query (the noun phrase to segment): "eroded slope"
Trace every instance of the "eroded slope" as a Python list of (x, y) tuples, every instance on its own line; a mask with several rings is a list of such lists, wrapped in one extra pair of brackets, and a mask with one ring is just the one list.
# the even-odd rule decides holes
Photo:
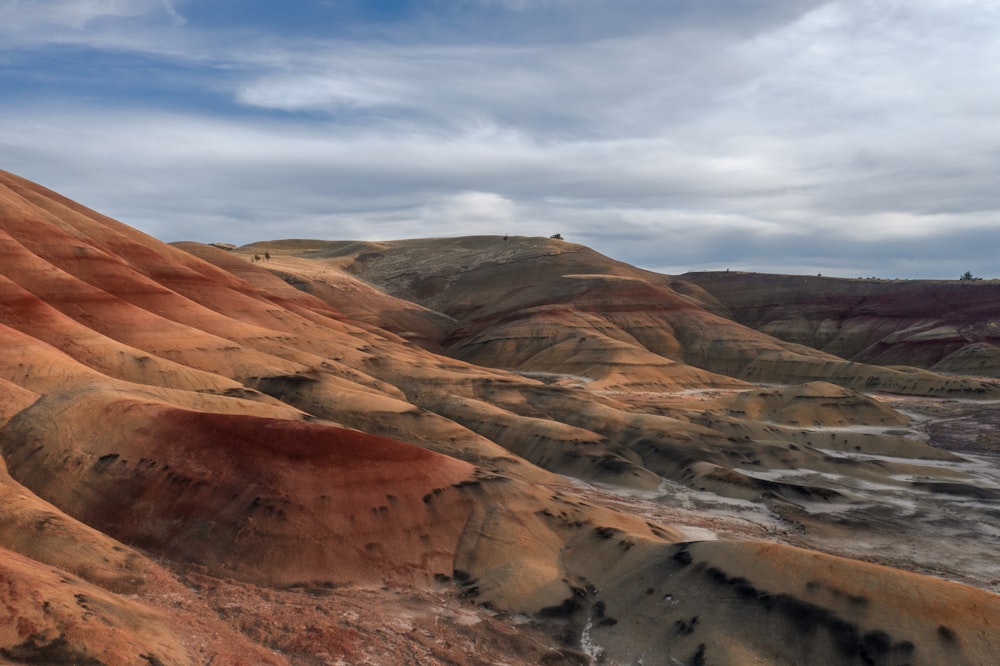
[[(998, 615), (997, 596), (959, 585), (776, 544), (728, 541), (682, 546), (683, 528), (584, 497), (587, 488), (560, 473), (619, 489), (656, 493), (670, 483), (791, 515), (810, 504), (851, 500), (821, 480), (837, 474), (902, 485), (903, 463), (831, 456), (830, 449), (882, 451), (917, 465), (943, 454), (904, 435), (907, 419), (862, 395), (831, 384), (759, 389), (749, 368), (797, 380), (829, 377), (847, 385), (871, 378), (910, 390), (993, 391), (993, 384), (875, 369), (858, 375), (839, 359), (748, 331), (698, 304), (703, 294), (673, 292), (668, 281), (557, 241), (478, 239), (387, 244), (328, 244), (303, 241), (268, 244), (269, 262), (198, 245), (167, 246), (29, 182), (0, 173), (0, 445), (4, 460), (0, 528), (6, 613), (0, 651), (6, 660), (93, 663), (307, 663), (378, 659), (398, 663), (578, 663), (600, 658), (628, 663), (642, 658), (741, 664), (751, 659), (845, 663), (935, 663), (996, 657), (991, 621)], [(795, 468), (815, 471), (820, 481), (771, 480), (768, 471)], [(870, 592), (870, 613), (847, 618), (861, 585)], [(942, 598), (956, 621), (947, 623), (917, 601)], [(526, 613), (529, 624), (519, 628), (506, 613)], [(714, 391), (693, 403), (691, 389)]]
[(787, 341), (799, 343), (863, 363), (913, 366), (942, 372), (996, 377), (1000, 372), (1000, 286), (997, 281), (958, 281), (845, 279), (734, 272), (690, 273), (680, 278), (709, 293), (735, 321)]

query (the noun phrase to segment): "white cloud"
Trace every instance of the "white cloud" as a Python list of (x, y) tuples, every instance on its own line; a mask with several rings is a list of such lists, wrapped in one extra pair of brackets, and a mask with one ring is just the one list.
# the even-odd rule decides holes
[(41, 2), (34, 0), (0, 0), (0, 34), (8, 33), (19, 34), (34, 32), (42, 40), (44, 29), (65, 28), (79, 31), (84, 29), (94, 22), (103, 19), (129, 18), (142, 16), (158, 10), (163, 10), (176, 20), (183, 20), (170, 0), (48, 0)]
[[(240, 116), (226, 117), (226, 110), (170, 112), (141, 107), (52, 102), (36, 107), (8, 103), (0, 112), (0, 140), (7, 167), (168, 239), (203, 238), (206, 229), (237, 242), (280, 236), (389, 237), (467, 233), (560, 234), (646, 265), (703, 267), (714, 254), (729, 265), (760, 268), (768, 258), (829, 273), (838, 252), (852, 271), (876, 263), (866, 248), (900, 245), (913, 263), (954, 234), (953, 250), (971, 253), (1000, 218), (1000, 199), (994, 183), (1000, 152), (1000, 56), (1000, 2), (816, 2), (688, 4), (672, 18), (655, 3), (587, 3), (617, 13), (615, 30), (574, 40), (479, 43), (454, 37), (439, 43), (401, 27), (378, 43), (356, 39), (282, 39), (272, 34), (205, 32), (191, 23), (176, 31), (182, 19), (168, 0), (53, 2), (51, 14), (31, 2), (0, 2), (0, 33), (41, 40), (65, 40), (153, 52), (191, 68), (207, 62), (221, 73), (189, 84), (218, 104), (228, 94)], [(152, 27), (126, 33), (114, 27), (127, 18), (149, 17)], [(491, 0), (521, 13), (542, 6), (526, 0)], [(541, 3), (558, 10), (561, 0)]]
[(590, 5), (606, 3), (608, 0), (466, 0), (474, 4), (478, 4), (489, 7), (496, 6), (512, 11), (519, 12), (531, 9), (549, 8), (554, 6), (559, 7), (567, 7), (574, 8), (579, 11), (582, 5)]
[[(97, 52), (117, 52), (123, 65), (132, 66), (127, 61), (128, 53), (154, 55), (166, 62), (189, 63), (211, 62), (218, 55), (225, 40), (199, 42), (198, 36), (183, 29), (188, 22), (176, 7), (180, 0), (48, 0), (42, 3), (31, 0), (0, 0), (0, 57), (9, 62), (20, 60), (27, 62), (51, 46), (67, 46)], [(249, 51), (241, 56), (248, 61), (263, 59), (267, 54)]]
[(242, 87), (237, 91), (236, 98), (240, 103), (267, 109), (279, 109), (288, 111), (325, 109), (332, 110), (342, 107), (375, 107), (399, 104), (405, 97), (405, 87), (399, 82), (368, 76), (357, 76), (333, 74), (322, 74), (269, 75)]
[(461, 233), (496, 233), (515, 221), (517, 212), (515, 204), (501, 195), (490, 192), (469, 191), (443, 197), (422, 208), (421, 217), (425, 224), (438, 228), (444, 226), (456, 229)]
[(161, 0), (164, 9), (168, 15), (172, 18), (175, 25), (182, 26), (186, 24), (187, 22), (186, 18), (178, 11), (173, 1), (174, 0)]

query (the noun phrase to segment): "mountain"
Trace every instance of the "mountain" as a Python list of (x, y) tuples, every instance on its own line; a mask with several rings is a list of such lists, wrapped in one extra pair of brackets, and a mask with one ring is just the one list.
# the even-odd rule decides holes
[[(166, 244), (12, 174), (0, 172), (0, 527), (0, 596), (6, 609), (0, 632), (0, 656), (13, 663), (147, 664), (488, 663), (990, 663), (1000, 654), (995, 625), (1000, 609), (988, 543), (977, 544), (1000, 500), (1000, 491), (963, 454), (930, 445), (913, 416), (877, 390), (916, 400), (996, 400), (1000, 381), (865, 364), (745, 326), (707, 286), (636, 269), (579, 246), (552, 239), (483, 237), (375, 243), (286, 240), (232, 249), (193, 243)], [(965, 554), (933, 570), (925, 548), (910, 554), (860, 553), (844, 541), (859, 535)], [(932, 507), (910, 520), (894, 518), (870, 491), (886, 497), (963, 513), (965, 534), (942, 534)]]

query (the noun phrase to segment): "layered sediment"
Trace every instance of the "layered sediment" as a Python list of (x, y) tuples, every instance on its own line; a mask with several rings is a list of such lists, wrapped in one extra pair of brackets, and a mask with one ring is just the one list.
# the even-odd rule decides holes
[[(918, 400), (1000, 400), (1000, 383), (987, 377), (940, 373), (945, 360), (992, 354), (988, 335), (915, 367), (881, 366), (881, 360), (755, 322), (712, 283), (652, 274), (556, 239), (486, 237), (388, 242), (279, 241), (232, 249), (189, 243), (168, 245), (16, 176), (0, 172), (0, 560), (5, 619), (0, 624), (0, 656), (15, 663), (151, 664), (464, 663), (990, 663), (1000, 657), (996, 628), (1000, 607), (988, 553), (974, 545), (976, 529), (988, 539), (1000, 491), (967, 451), (936, 448), (931, 425), (885, 392)], [(961, 517), (952, 557), (932, 568), (936, 504)], [(930, 545), (894, 558), (845, 546), (850, 535)], [(916, 504), (911, 519), (893, 519), (883, 498)]]

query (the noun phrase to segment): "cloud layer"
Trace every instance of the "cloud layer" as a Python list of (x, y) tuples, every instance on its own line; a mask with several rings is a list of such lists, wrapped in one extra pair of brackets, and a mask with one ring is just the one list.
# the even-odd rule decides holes
[(1000, 278), (1000, 191), (992, 182), (1000, 164), (1000, 87), (1000, 3), (983, 0), (776, 2), (490, 0), (397, 2), (391, 12), (363, 2), (302, 2), (274, 14), (267, 3), (57, 0), (40, 12), (32, 2), (0, 0), (0, 167), (34, 179), (165, 240), (247, 242), (280, 237), (389, 238), (487, 233), (564, 236), (631, 263), (671, 272), (717, 268), (893, 277), (956, 277), (965, 271)]

